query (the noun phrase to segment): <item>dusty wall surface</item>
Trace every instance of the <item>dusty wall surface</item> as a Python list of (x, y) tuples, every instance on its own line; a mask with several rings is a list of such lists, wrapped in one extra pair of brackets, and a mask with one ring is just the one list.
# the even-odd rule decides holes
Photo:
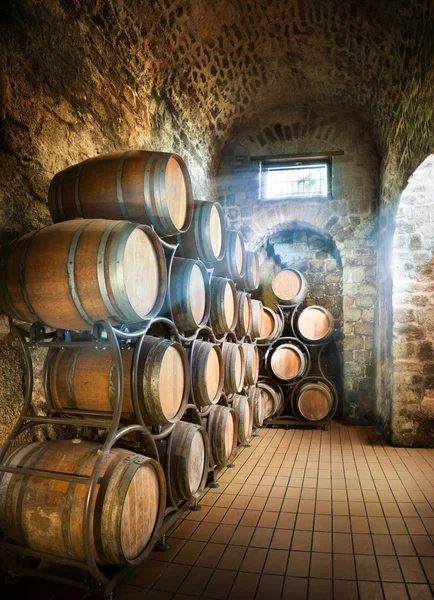
[[(362, 423), (374, 419), (373, 319), (376, 290), (376, 211), (378, 200), (379, 158), (369, 129), (352, 115), (337, 114), (331, 111), (289, 107), (281, 107), (263, 114), (254, 124), (237, 135), (224, 149), (221, 171), (217, 179), (218, 194), (225, 207), (228, 226), (243, 231), (250, 248), (265, 248), (276, 233), (283, 237), (296, 226), (309, 229), (332, 239), (340, 255), (343, 272), (343, 331), (344, 415), (347, 421)], [(333, 198), (314, 201), (308, 199), (267, 202), (259, 199), (259, 163), (248, 160), (249, 156), (275, 154), (291, 154), (328, 151), (343, 150), (345, 155), (333, 158)], [(331, 311), (338, 320), (341, 316), (336, 307)]]

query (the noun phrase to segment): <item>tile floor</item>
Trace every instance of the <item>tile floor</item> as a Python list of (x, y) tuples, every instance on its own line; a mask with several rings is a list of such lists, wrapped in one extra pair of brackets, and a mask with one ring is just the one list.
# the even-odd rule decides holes
[(156, 553), (116, 592), (116, 600), (191, 600), (199, 598), (222, 600), (306, 600), (405, 600), (424, 600), (434, 597), (434, 450), (391, 448), (371, 427), (346, 427), (334, 422), (329, 431), (261, 429), (249, 448), (242, 449), (235, 461), (235, 468), (223, 470), (219, 478), (219, 489), (208, 489), (200, 500), (201, 512), (188, 512), (172, 528), (169, 539), (171, 547), (167, 553)]

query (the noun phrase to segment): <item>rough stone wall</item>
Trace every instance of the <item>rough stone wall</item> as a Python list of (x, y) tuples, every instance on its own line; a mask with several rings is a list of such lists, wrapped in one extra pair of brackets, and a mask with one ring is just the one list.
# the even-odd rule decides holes
[(434, 445), (434, 277), (434, 154), (417, 169), (400, 198), (393, 241), (392, 271), (393, 279), (393, 313), (392, 380), (393, 399), (391, 419), (391, 438), (393, 443), (401, 445)]
[[(252, 249), (265, 247), (272, 236), (292, 230), (295, 225), (316, 231), (322, 235), (331, 237), (340, 254), (343, 271), (343, 296), (344, 416), (348, 422), (363, 422), (374, 419), (374, 400), (373, 325), (376, 288), (376, 209), (378, 201), (379, 159), (369, 129), (352, 115), (329, 110), (283, 106), (263, 114), (249, 127), (239, 133), (225, 148), (220, 172), (217, 179), (218, 194), (225, 206), (228, 226), (242, 231)], [(259, 200), (259, 174), (258, 163), (248, 161), (249, 155), (288, 154), (328, 151), (343, 150), (345, 156), (333, 158), (333, 199), (313, 201), (307, 199), (266, 202)]]

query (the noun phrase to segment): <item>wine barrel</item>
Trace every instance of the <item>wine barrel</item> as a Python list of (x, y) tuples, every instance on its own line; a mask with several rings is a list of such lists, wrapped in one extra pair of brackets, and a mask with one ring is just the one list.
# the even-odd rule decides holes
[(250, 397), (238, 394), (233, 394), (230, 399), (231, 405), (237, 415), (238, 427), (238, 441), (240, 444), (244, 444), (248, 442), (252, 436), (253, 424), (253, 420), (252, 401)]
[(325, 308), (318, 306), (309, 306), (303, 310), (295, 321), (295, 325), (296, 331), (300, 338), (308, 343), (322, 343), (327, 341), (332, 336), (334, 328), (334, 320), (330, 312)]
[(236, 326), (235, 331), (238, 338), (242, 338), (250, 334), (251, 327), (252, 323), (252, 313), (251, 298), (250, 294), (241, 291), (237, 291), (238, 311), (238, 317)]
[(178, 258), (173, 259), (169, 280), (170, 297), (169, 298), (173, 320), (179, 331), (187, 333), (195, 331), (202, 326), (208, 321), (210, 308), (210, 289), (208, 273), (203, 263), (197, 260)]
[[(156, 338), (151, 336), (144, 336), (140, 345), (123, 349), (121, 354), (124, 378), (124, 388), (122, 414), (123, 418), (131, 419), (135, 412), (133, 397), (135, 393), (140, 414), (146, 425), (162, 425), (179, 421), (184, 413), (190, 389), (190, 379), (187, 355), (181, 344), (170, 340)], [(66, 348), (52, 349), (48, 352), (45, 363), (45, 386), (49, 407), (67, 413), (72, 409), (109, 413), (113, 411), (115, 399), (115, 382), (116, 372), (113, 353), (109, 348), (102, 350), (91, 348)], [(137, 363), (137, 377), (133, 378), (133, 363)]]
[(252, 338), (256, 339), (261, 337), (261, 333), (263, 316), (264, 311), (263, 310), (263, 303), (259, 300), (251, 300), (252, 308), (252, 325), (251, 332)]
[(211, 466), (218, 465), (225, 466), (231, 462), (236, 450), (238, 435), (238, 423), (235, 411), (231, 408), (222, 406), (213, 406), (205, 419), (206, 428), (210, 442), (210, 460)]
[(0, 286), (0, 307), (10, 316), (26, 322), (40, 322), (51, 327), (60, 329), (89, 330), (97, 320), (107, 319), (113, 323), (135, 323), (155, 317), (162, 307), (166, 291), (166, 267), (162, 245), (157, 236), (149, 227), (121, 221), (77, 219), (53, 225), (20, 237), (4, 252)]
[(260, 282), (259, 257), (258, 259), (258, 253), (250, 251), (246, 251), (246, 265), (243, 277), (240, 283), (245, 291), (253, 291), (258, 289)]
[(214, 263), (222, 260), (225, 254), (226, 248), (226, 229), (223, 211), (219, 203), (215, 202), (196, 202), (194, 210), (192, 224), (186, 232), (177, 236), (176, 241), (179, 245), (179, 251), (182, 256), (186, 258), (198, 258), (208, 267), (212, 267)]
[[(120, 448), (111, 448), (103, 465), (94, 501), (90, 508), (93, 514), (90, 536), (96, 561), (101, 564), (125, 565), (137, 560), (149, 544), (154, 545), (158, 539), (164, 514), (166, 498), (166, 488), (163, 470), (157, 461)], [(81, 561), (85, 561), (84, 538), (84, 512), (88, 487), (84, 484), (79, 484), (45, 478), (3, 473), (0, 477), (0, 526), (4, 534), (19, 543), (35, 550)], [(98, 443), (76, 440), (45, 441), (18, 447), (6, 460), (7, 466), (30, 468), (58, 473), (90, 475), (101, 448)]]
[(272, 282), (272, 291), (279, 304), (288, 305), (297, 304), (304, 301), (307, 295), (308, 289), (306, 280), (303, 274), (294, 269), (283, 269), (275, 276)]
[(315, 382), (307, 382), (301, 385), (296, 394), (295, 405), (297, 411), (303, 419), (310, 421), (320, 421), (329, 418), (334, 409), (335, 402), (333, 393), (326, 381), (322, 380)]
[(211, 297), (210, 320), (210, 324), (216, 336), (222, 336), (227, 333), (234, 330), (237, 322), (238, 315), (238, 311), (236, 291), (234, 283), (229, 279), (217, 277), (211, 277)]
[(258, 343), (265, 344), (270, 344), (272, 343), (281, 337), (283, 331), (284, 325), (283, 321), (280, 315), (267, 307), (263, 307), (263, 312), (260, 333), (260, 338), (258, 339)]
[(246, 261), (246, 254), (243, 237), (240, 232), (232, 231), (227, 231), (226, 236), (227, 242), (226, 251), (223, 260), (216, 264), (214, 272), (217, 276), (228, 277), (235, 281), (240, 279), (244, 276)]
[(136, 151), (116, 152), (97, 156), (63, 170), (56, 174), (50, 184), (48, 200), (49, 209), (54, 222), (66, 221), (77, 217), (122, 220), (152, 225), (159, 236), (169, 236), (188, 229), (192, 220), (193, 202), (191, 181), (187, 168), (181, 157), (175, 154), (137, 150)]
[(263, 414), (264, 420), (278, 414), (283, 405), (284, 396), (282, 390), (278, 384), (270, 379), (258, 380), (257, 385), (261, 392), (263, 405)]
[(261, 389), (253, 385), (249, 390), (249, 397), (251, 398), (252, 402), (253, 425), (254, 429), (262, 427), (264, 419), (264, 406)]
[(190, 361), (191, 387), (196, 404), (200, 407), (205, 407), (211, 404), (216, 404), (219, 400), (223, 389), (224, 375), (224, 369), (222, 353), (220, 347), (216, 344), (210, 342), (200, 341), (196, 341), (192, 346), (190, 352)]
[(246, 366), (245, 373), (245, 385), (252, 385), (256, 383), (258, 379), (259, 373), (259, 353), (256, 344), (244, 343), (243, 342), (242, 346), (244, 353)]
[(290, 343), (284, 343), (273, 349), (270, 356), (267, 361), (272, 374), (284, 382), (287, 383), (291, 382), (305, 374), (308, 367), (308, 359), (305, 354), (297, 345)]
[(180, 421), (175, 426), (169, 438), (157, 444), (161, 462), (165, 467), (167, 480), (171, 490), (173, 499), (176, 503), (199, 497), (205, 486), (208, 473), (209, 461), (209, 442), (207, 432), (203, 427), (190, 423)]
[(239, 392), (243, 389), (246, 368), (245, 357), (242, 345), (228, 342), (223, 342), (221, 346), (224, 368), (224, 386), (223, 386), (225, 393), (234, 393)]

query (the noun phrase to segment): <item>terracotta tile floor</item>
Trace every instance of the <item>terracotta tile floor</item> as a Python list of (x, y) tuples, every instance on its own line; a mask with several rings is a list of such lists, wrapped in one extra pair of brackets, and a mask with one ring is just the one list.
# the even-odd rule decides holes
[(207, 490), (200, 500), (201, 512), (188, 512), (174, 526), (169, 535), (170, 551), (155, 554), (117, 591), (116, 600), (186, 600), (195, 598), (218, 599), (359, 600), (424, 600), (434, 596), (434, 450), (391, 448), (371, 427), (346, 427), (333, 422), (330, 431), (263, 429), (235, 459), (235, 468), (223, 470), (219, 478), (219, 488)]

